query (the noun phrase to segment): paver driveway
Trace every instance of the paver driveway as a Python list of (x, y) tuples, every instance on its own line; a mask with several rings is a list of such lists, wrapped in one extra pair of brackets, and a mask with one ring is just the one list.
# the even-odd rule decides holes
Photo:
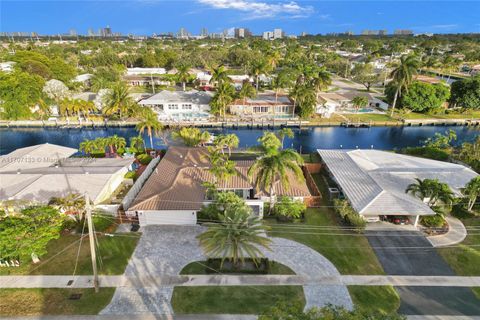
[[(446, 275), (444, 276), (455, 275), (453, 271), (436, 251), (431, 244), (419, 231), (391, 231), (367, 231), (367, 237), (385, 271), (389, 275)], [(474, 295), (470, 288), (454, 287), (395, 287), (401, 298), (400, 313), (410, 315), (480, 315), (480, 301)]]
[[(126, 269), (125, 274), (132, 277), (137, 275), (155, 277), (163, 275), (178, 275), (185, 265), (191, 262), (206, 259), (195, 237), (206, 229), (199, 226), (147, 226)], [(133, 288), (122, 287), (117, 289), (111, 302), (100, 314), (144, 314), (148, 313), (161, 314), (169, 314), (173, 313), (170, 301), (174, 288), (170, 286), (152, 286)], [(281, 263), (291, 268), (299, 275), (312, 276), (334, 276), (339, 274), (335, 267), (324, 257), (310, 248), (296, 242), (279, 238), (272, 238), (272, 251), (265, 251), (265, 255), (270, 259)], [(306, 285), (304, 289), (306, 301), (306, 308), (317, 306), (321, 307), (329, 304), (342, 305), (349, 309), (353, 307), (347, 288), (341, 285), (324, 286), (314, 285)]]

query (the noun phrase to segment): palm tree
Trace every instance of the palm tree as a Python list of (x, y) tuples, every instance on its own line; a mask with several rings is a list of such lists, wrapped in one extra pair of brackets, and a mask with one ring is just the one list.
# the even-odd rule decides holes
[(226, 68), (222, 65), (221, 65), (216, 68), (212, 68), (211, 71), (212, 76), (209, 82), (214, 85), (219, 86), (224, 83), (226, 82), (231, 83), (232, 81), (228, 76), (228, 74)]
[(409, 185), (405, 192), (413, 195), (423, 201), (426, 201), (426, 204), (431, 207), (439, 201), (447, 205), (452, 204), (454, 199), (454, 195), (450, 188), (447, 184), (439, 182), (438, 179), (423, 179), (415, 178), (416, 182)]
[(211, 104), (219, 109), (220, 113), (223, 111), (223, 116), (225, 122), (226, 113), (226, 109), (229, 104), (234, 100), (235, 93), (235, 89), (231, 84), (226, 82), (222, 82), (217, 88), (214, 96), (211, 101)]
[(288, 128), (284, 127), (279, 130), (277, 134), (279, 139), (281, 140), (281, 144), (282, 150), (284, 147), (284, 141), (285, 137), (293, 138), (294, 136), (294, 134), (291, 128)]
[(134, 103), (129, 95), (128, 88), (125, 84), (121, 83), (117, 83), (117, 84), (113, 86), (112, 90), (106, 98), (106, 104), (102, 111), (105, 115), (111, 115), (117, 113), (119, 114), (120, 118), (131, 109)]
[(67, 214), (73, 215), (78, 225), (83, 221), (85, 209), (85, 198), (82, 194), (73, 193), (63, 197), (53, 197), (50, 199), (48, 204)]
[[(274, 134), (268, 133), (264, 135), (265, 139), (262, 142), (264, 151), (266, 150), (265, 154), (256, 160), (249, 169), (247, 173), (248, 177), (252, 180), (257, 188), (265, 190), (269, 190), (270, 202), (270, 208), (273, 208), (275, 194), (274, 193), (274, 187), (276, 183), (280, 182), (284, 188), (288, 188), (289, 184), (289, 172), (293, 173), (296, 179), (303, 182), (304, 178), (300, 165), (303, 165), (303, 159), (298, 153), (291, 149), (279, 150), (280, 142)], [(275, 143), (274, 139), (278, 140)], [(268, 140), (268, 146), (266, 143)]]
[(317, 101), (319, 92), (326, 90), (331, 83), (332, 82), (331, 78), (331, 74), (324, 68), (321, 68), (315, 76), (314, 75), (313, 81), (313, 85), (315, 89), (316, 95)]
[(238, 148), (239, 144), (239, 139), (237, 135), (235, 134), (229, 134), (225, 135), (220, 135), (216, 137), (215, 138), (214, 143), (217, 147), (221, 149), (223, 155), (223, 149), (226, 148), (228, 149), (229, 156), (231, 156), (231, 149), (234, 148)]
[(292, 114), (295, 115), (295, 110), (297, 104), (300, 108), (300, 116), (305, 118), (311, 115), (314, 111), (317, 102), (315, 90), (311, 85), (307, 84), (297, 84), (294, 88), (290, 93), (290, 97), (294, 100), (294, 105)]
[(368, 99), (364, 96), (355, 96), (351, 101), (357, 113), (359, 109), (362, 108), (366, 107), (368, 104)]
[(177, 71), (176, 76), (178, 80), (178, 81), (182, 83), (182, 88), (184, 92), (186, 89), (186, 84), (190, 79), (190, 73), (189, 75), (190, 68), (189, 66), (185, 64), (180, 64), (182, 65), (177, 66)]
[(268, 53), (267, 58), (268, 65), (271, 70), (275, 70), (282, 57), (280, 51), (276, 50), (272, 50), (272, 51)]
[(209, 141), (211, 137), (208, 131), (203, 131), (203, 133), (200, 129), (193, 127), (184, 127), (179, 130), (172, 132), (172, 137), (178, 140), (182, 140), (186, 146), (194, 147), (204, 145)]
[(480, 194), (480, 176), (478, 176), (474, 178), (469, 182), (467, 184), (463, 190), (463, 193), (465, 197), (468, 201), (467, 205), (467, 209), (470, 213), (471, 212), (475, 204), (477, 199)]
[(415, 56), (409, 55), (411, 56), (402, 56), (400, 60), (400, 64), (392, 71), (390, 75), (396, 85), (396, 89), (392, 106), (391, 115), (392, 117), (393, 115), (398, 97), (402, 94), (403, 91), (407, 91), (409, 85), (413, 82), (413, 77), (417, 72), (418, 66), (419, 68), (419, 63)]
[(138, 136), (132, 137), (130, 139), (130, 148), (134, 149), (136, 152), (143, 151), (141, 152), (146, 152), (145, 145), (145, 143), (142, 136), (139, 134)]
[(249, 98), (253, 98), (256, 96), (257, 92), (250, 82), (246, 81), (245, 81), (242, 86), (242, 87), (238, 93), (238, 97), (243, 100), (243, 104), (245, 105), (246, 103), (246, 99)]
[(238, 174), (235, 162), (230, 160), (217, 149), (209, 147), (208, 149), (209, 153), (208, 157), (211, 165), (209, 171), (214, 177), (214, 185), (216, 186), (219, 181), (227, 181), (231, 177)]
[(106, 146), (108, 146), (110, 150), (110, 153), (116, 153), (118, 150), (126, 147), (126, 142), (125, 138), (119, 136), (115, 134), (115, 135), (105, 138), (104, 137)]
[(271, 240), (265, 236), (265, 228), (260, 222), (259, 218), (251, 213), (251, 209), (245, 205), (240, 207), (236, 207), (235, 210), (227, 210), (224, 214), (219, 217), (221, 222), (216, 224), (212, 224), (207, 231), (198, 236), (199, 242), (206, 255), (212, 257), (221, 257), (221, 269), (225, 260), (230, 260), (235, 267), (240, 262), (244, 263), (245, 258), (250, 258), (256, 263), (263, 254), (259, 247), (269, 248)]
[(260, 60), (255, 60), (250, 67), (250, 75), (254, 76), (256, 85), (255, 85), (257, 92), (259, 89), (259, 77), (260, 75), (265, 73), (269, 70), (269, 66), (266, 60), (262, 59), (258, 59)]
[(89, 140), (85, 139), (84, 141), (80, 143), (79, 148), (79, 150), (87, 154), (91, 154), (93, 152), (98, 150), (98, 144), (93, 140)]
[(143, 134), (146, 130), (148, 137), (149, 135), (151, 149), (154, 149), (153, 141), (153, 137), (154, 133), (155, 135), (163, 129), (163, 126), (158, 119), (158, 118), (154, 112), (149, 109), (145, 109), (142, 113), (142, 116), (140, 121), (136, 126), (136, 130), (141, 134)]

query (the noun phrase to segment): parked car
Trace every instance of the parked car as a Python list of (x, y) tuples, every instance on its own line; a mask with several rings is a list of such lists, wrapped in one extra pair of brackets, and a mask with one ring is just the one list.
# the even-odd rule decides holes
[(388, 219), (389, 222), (399, 225), (403, 225), (411, 223), (410, 222), (409, 218), (406, 216), (389, 216)]

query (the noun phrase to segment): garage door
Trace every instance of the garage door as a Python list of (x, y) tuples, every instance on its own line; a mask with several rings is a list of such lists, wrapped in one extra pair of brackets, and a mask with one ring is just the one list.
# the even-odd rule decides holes
[(141, 226), (152, 225), (195, 225), (197, 222), (196, 211), (149, 211), (139, 212), (139, 222)]

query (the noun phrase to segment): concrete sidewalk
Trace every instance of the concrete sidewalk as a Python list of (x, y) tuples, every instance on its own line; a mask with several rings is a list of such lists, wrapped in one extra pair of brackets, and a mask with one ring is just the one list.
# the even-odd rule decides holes
[[(295, 275), (195, 275), (130, 277), (123, 275), (116, 276), (99, 276), (100, 287), (127, 287), (142, 288), (170, 286), (241, 286), (264, 285), (345, 285), (380, 286), (382, 285), (403, 286), (456, 287), (480, 287), (480, 277), (444, 276), (415, 276), (373, 275), (369, 276), (359, 275), (351, 275), (310, 277)], [(93, 276), (0, 276), (0, 288), (88, 288), (93, 287)], [(74, 281), (69, 285), (67, 283)]]
[(467, 235), (467, 231), (465, 227), (462, 222), (458, 219), (454, 217), (450, 216), (446, 216), (446, 220), (448, 224), (449, 228), (448, 232), (444, 234), (440, 235), (426, 237), (428, 241), (432, 244), (433, 247), (441, 247), (453, 245), (460, 243), (465, 239)]

